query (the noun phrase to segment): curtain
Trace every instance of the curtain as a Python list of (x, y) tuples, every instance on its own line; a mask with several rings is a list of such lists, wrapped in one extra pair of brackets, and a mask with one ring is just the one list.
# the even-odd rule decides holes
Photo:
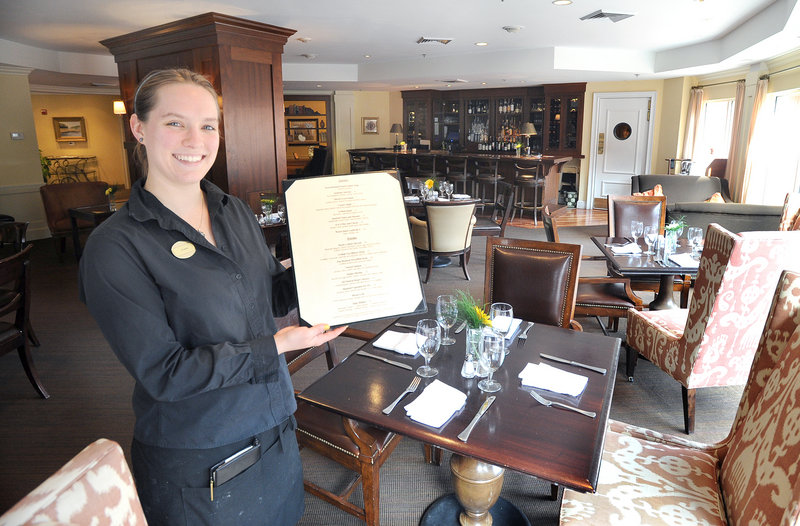
[(740, 138), (742, 130), (742, 120), (746, 85), (744, 80), (738, 80), (736, 87), (736, 92), (732, 120), (730, 145), (728, 155), (725, 176), (729, 183), (729, 188), (737, 187), (742, 177), (743, 150), (740, 145)]
[[(767, 96), (768, 82), (768, 77), (759, 79), (757, 84), (752, 114), (745, 152), (745, 166), (741, 179), (731, 182), (734, 201), (745, 203), (749, 201), (760, 202), (760, 196), (748, 199), (752, 180), (763, 178), (763, 169), (765, 165), (765, 144), (768, 125), (766, 121), (770, 118), (770, 111), (762, 111)], [(763, 167), (759, 174), (759, 166)]]
[(699, 121), (701, 115), (704, 98), (704, 92), (702, 88), (696, 87), (691, 89), (689, 103), (684, 140), (683, 157), (690, 159), (694, 157), (694, 149), (697, 136)]

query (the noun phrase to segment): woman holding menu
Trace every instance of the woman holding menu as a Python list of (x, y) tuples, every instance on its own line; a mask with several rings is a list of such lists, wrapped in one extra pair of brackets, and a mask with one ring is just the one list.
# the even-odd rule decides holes
[(135, 95), (131, 127), (146, 177), (133, 184), (129, 201), (90, 235), (80, 265), (80, 294), (118, 357), (135, 379), (133, 404), (136, 420), (130, 458), (138, 491), (149, 525), (247, 524), (295, 525), (303, 511), (302, 473), (294, 431), (295, 399), (283, 352), (319, 345), (338, 336), (345, 327), (331, 331), (323, 324), (307, 327), (290, 327), (277, 331), (274, 317), (286, 314), (296, 303), (292, 271), (284, 269), (268, 250), (252, 211), (243, 201), (225, 193), (203, 178), (217, 158), (220, 112), (217, 95), (207, 79), (186, 69), (156, 70), (143, 79)]

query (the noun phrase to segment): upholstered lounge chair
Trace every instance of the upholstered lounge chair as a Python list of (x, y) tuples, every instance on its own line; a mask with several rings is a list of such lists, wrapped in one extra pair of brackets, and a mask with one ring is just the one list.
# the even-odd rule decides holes
[(779, 225), (778, 230), (783, 231), (800, 230), (800, 193), (796, 192), (791, 193), (787, 193), (784, 204)]
[(459, 256), (459, 263), (467, 280), (470, 279), (467, 268), (471, 249), (472, 228), (476, 220), (474, 216), (475, 206), (473, 202), (461, 203), (457, 202), (425, 202), (426, 221), (413, 216), (410, 217), (412, 242), (418, 253), (427, 257), (428, 269), (424, 283), (428, 282), (431, 276), (435, 256)]
[(596, 494), (583, 494), (570, 490), (564, 492), (560, 516), (561, 526), (613, 524), (626, 525), (733, 525), (754, 524), (776, 526), (794, 526), (800, 523), (800, 442), (797, 431), (800, 397), (800, 273), (784, 272), (777, 286), (733, 425), (728, 437), (717, 443), (703, 444), (610, 420), (606, 435)]
[(706, 236), (693, 295), (688, 309), (677, 309), (638, 312), (628, 311), (627, 336), (627, 375), (632, 380), (638, 352), (680, 383), (682, 387), (685, 431), (688, 435), (694, 431), (695, 390), (700, 388), (744, 384), (768, 310), (770, 299), (768, 291), (773, 290), (783, 269), (800, 269), (800, 232), (748, 232), (734, 234), (713, 223)]
[[(60, 258), (65, 249), (65, 240), (72, 235), (72, 229), (69, 209), (73, 208), (103, 204), (107, 202), (105, 192), (108, 187), (107, 182), (95, 181), (83, 182), (42, 185), (40, 191), (48, 226)], [(78, 220), (78, 226), (81, 232), (91, 231), (96, 226), (84, 220)]]

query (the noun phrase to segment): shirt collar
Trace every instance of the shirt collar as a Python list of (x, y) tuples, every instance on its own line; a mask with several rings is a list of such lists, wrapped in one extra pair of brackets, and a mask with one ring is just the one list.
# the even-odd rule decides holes
[[(132, 184), (128, 205), (129, 214), (132, 219), (141, 222), (156, 220), (162, 228), (183, 230), (183, 223), (179, 221), (177, 216), (160, 202), (153, 194), (143, 188), (147, 178), (141, 178)], [(202, 190), (206, 193), (208, 210), (212, 218), (223, 210), (229, 203), (229, 198), (222, 190), (208, 180), (204, 179), (200, 182)]]

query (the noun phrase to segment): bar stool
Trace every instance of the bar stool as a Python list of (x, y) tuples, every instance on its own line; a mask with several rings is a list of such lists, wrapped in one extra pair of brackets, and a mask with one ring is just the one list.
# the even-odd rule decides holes
[(369, 171), (369, 161), (367, 155), (352, 152), (348, 152), (350, 157), (350, 169), (351, 173), (364, 172)]
[(474, 190), (473, 174), (468, 171), (468, 165), (469, 159), (466, 157), (445, 158), (446, 180), (454, 185), (455, 193), (459, 193), (459, 185), (461, 185), (460, 193), (469, 194), (468, 185), (472, 185)]
[[(534, 225), (538, 225), (538, 220), (537, 213), (542, 209), (541, 200), (541, 195), (544, 184), (544, 179), (542, 171), (542, 165), (538, 163), (530, 166), (522, 166), (515, 163), (516, 174), (514, 182), (515, 192), (514, 204), (512, 214), (512, 221), (515, 216), (517, 210), (519, 210), (521, 219), (525, 210), (529, 210), (533, 212)], [(527, 201), (525, 197), (526, 190), (533, 190), (532, 200)]]
[[(474, 172), (474, 182), (477, 196), (477, 191), (480, 190), (480, 195), (481, 207), (487, 203), (494, 203), (497, 198), (497, 183), (503, 178), (498, 175), (498, 167), (499, 161), (496, 159), (489, 159), (477, 158), (473, 160)], [(491, 185), (492, 189), (492, 196), (488, 202), (485, 196), (486, 187)]]
[(419, 155), (414, 157), (415, 175), (419, 177), (428, 179), (441, 177), (445, 175), (442, 171), (437, 170), (437, 155)]

